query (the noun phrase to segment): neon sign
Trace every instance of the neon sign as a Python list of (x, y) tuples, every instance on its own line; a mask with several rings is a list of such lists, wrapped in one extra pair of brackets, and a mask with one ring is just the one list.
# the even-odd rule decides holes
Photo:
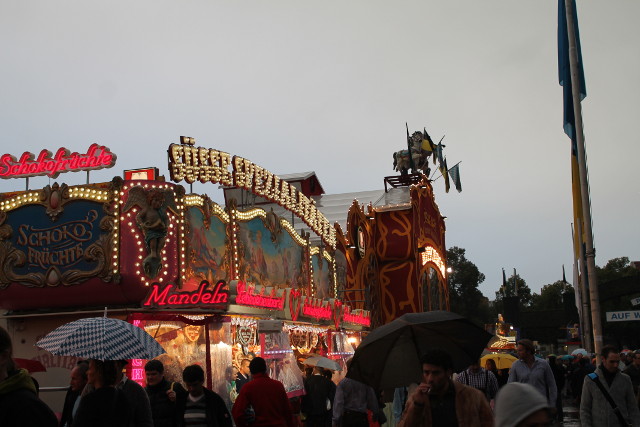
[(236, 304), (258, 307), (277, 310), (283, 310), (285, 303), (285, 294), (279, 295), (274, 288), (269, 294), (265, 295), (266, 289), (264, 288), (257, 294), (253, 293), (256, 289), (255, 285), (248, 285), (244, 282), (238, 280), (237, 285), (237, 294), (235, 300)]
[(226, 309), (229, 301), (229, 291), (225, 289), (226, 283), (223, 279), (219, 281), (209, 290), (210, 285), (208, 281), (203, 280), (196, 291), (178, 291), (174, 289), (176, 285), (168, 284), (153, 283), (152, 288), (143, 302), (143, 307), (171, 308), (178, 307), (200, 306), (205, 305), (210, 308)]
[(370, 326), (371, 324), (370, 312), (361, 310), (356, 310), (352, 313), (348, 307), (345, 307), (343, 315), (343, 321), (355, 324), (366, 326)]
[(305, 316), (312, 317), (318, 319), (331, 319), (333, 315), (333, 311), (330, 303), (323, 307), (323, 300), (314, 300), (307, 298), (304, 303), (302, 310), (302, 314)]
[(60, 173), (81, 171), (96, 170), (105, 168), (109, 168), (115, 165), (116, 155), (109, 150), (109, 148), (94, 143), (89, 148), (86, 153), (69, 152), (67, 148), (59, 148), (53, 158), (50, 150), (43, 149), (37, 157), (31, 152), (24, 152), (18, 161), (12, 154), (5, 154), (0, 157), (0, 178), (6, 179), (15, 178), (23, 178), (35, 176), (47, 175), (52, 178), (56, 178)]

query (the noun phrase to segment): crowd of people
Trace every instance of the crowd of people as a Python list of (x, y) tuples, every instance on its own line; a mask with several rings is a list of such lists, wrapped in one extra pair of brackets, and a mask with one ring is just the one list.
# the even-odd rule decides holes
[(638, 388), (640, 384), (640, 352), (620, 353), (613, 347), (606, 345), (596, 359), (597, 368), (584, 354), (567, 364), (553, 356), (546, 360), (536, 357), (534, 344), (529, 340), (519, 340), (517, 347), (518, 358), (506, 374), (498, 370), (490, 358), (483, 368), (479, 360), (455, 375), (451, 355), (439, 349), (431, 350), (421, 358), (422, 382), (389, 391), (377, 391), (365, 384), (346, 377), (334, 384), (331, 372), (318, 366), (305, 368), (304, 394), (297, 405), (289, 398), (282, 383), (269, 377), (266, 360), (260, 357), (242, 360), (239, 367), (226, 371), (228, 390), (223, 396), (205, 387), (205, 371), (197, 363), (184, 368), (180, 381), (172, 381), (164, 377), (164, 366), (160, 360), (149, 360), (145, 366), (146, 387), (142, 387), (123, 373), (126, 361), (81, 360), (71, 372), (70, 384), (59, 419), (38, 396), (37, 386), (26, 370), (17, 369), (13, 361), (11, 340), (7, 331), (0, 327), (0, 426), (143, 427), (339, 427), (378, 427), (388, 422), (382, 407), (392, 402), (392, 422), (400, 427), (458, 426), (463, 427), (525, 427), (550, 425), (562, 419), (562, 396), (574, 398), (580, 409), (581, 426), (588, 427), (623, 425), (640, 427), (640, 417)]

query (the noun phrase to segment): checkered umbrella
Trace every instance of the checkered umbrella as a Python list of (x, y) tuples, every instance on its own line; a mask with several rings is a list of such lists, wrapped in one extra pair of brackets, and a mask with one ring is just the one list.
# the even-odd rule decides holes
[(151, 359), (166, 352), (152, 336), (140, 328), (122, 320), (103, 317), (84, 318), (63, 325), (57, 328), (35, 344), (55, 355), (66, 355), (103, 360)]

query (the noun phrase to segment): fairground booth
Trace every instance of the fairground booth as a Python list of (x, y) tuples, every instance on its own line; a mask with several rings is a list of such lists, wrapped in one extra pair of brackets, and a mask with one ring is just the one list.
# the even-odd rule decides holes
[[(225, 397), (227, 373), (243, 359), (259, 355), (269, 361), (270, 375), (282, 381), (291, 397), (303, 393), (300, 361), (309, 354), (320, 354), (344, 364), (367, 331), (404, 313), (449, 308), (445, 269), (444, 220), (436, 206), (430, 181), (422, 174), (385, 177), (383, 190), (327, 196), (314, 172), (277, 176), (244, 158), (210, 148), (196, 147), (194, 139), (184, 137), (168, 148), (170, 182), (155, 167), (126, 171), (109, 182), (72, 185), (56, 182), (43, 188), (0, 194), (0, 300), (1, 316), (14, 341), (14, 356), (39, 361), (47, 371), (32, 373), (43, 388), (66, 386), (77, 357), (53, 355), (34, 344), (54, 328), (79, 318), (102, 316), (124, 319), (148, 331), (167, 351), (160, 357), (169, 378), (180, 381), (183, 367), (196, 362), (204, 367), (208, 386)], [(63, 172), (88, 171), (112, 166), (117, 158), (108, 148), (94, 144), (84, 153), (71, 153), (63, 147), (56, 152), (24, 153), (19, 159), (8, 153), (0, 158), (0, 178), (28, 178), (43, 174), (55, 179)], [(189, 184), (199, 181), (224, 192), (224, 207), (204, 195), (191, 193)], [(127, 376), (144, 384), (144, 360), (130, 360)], [(41, 393), (54, 410), (61, 410), (65, 393)]]

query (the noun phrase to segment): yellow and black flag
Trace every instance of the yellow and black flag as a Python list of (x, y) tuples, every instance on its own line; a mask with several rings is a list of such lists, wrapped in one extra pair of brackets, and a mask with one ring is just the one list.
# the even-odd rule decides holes
[(425, 151), (426, 151), (430, 154), (434, 152), (435, 148), (435, 145), (432, 140), (429, 134), (427, 133), (426, 128), (423, 128), (423, 137), (422, 144), (421, 148)]

